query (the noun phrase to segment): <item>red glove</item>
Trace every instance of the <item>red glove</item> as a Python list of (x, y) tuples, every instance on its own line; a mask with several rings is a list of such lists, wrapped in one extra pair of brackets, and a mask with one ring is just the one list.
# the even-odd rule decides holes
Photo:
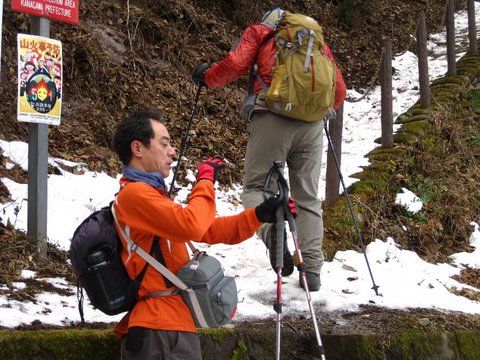
[(215, 158), (209, 158), (203, 162), (198, 166), (197, 179), (196, 177), (197, 182), (203, 179), (208, 179), (215, 183), (217, 179), (218, 172), (225, 166), (225, 162), (223, 160)]
[(288, 210), (295, 220), (296, 216), (297, 218), (297, 211), (294, 199), (291, 195), (289, 198), (288, 206)]

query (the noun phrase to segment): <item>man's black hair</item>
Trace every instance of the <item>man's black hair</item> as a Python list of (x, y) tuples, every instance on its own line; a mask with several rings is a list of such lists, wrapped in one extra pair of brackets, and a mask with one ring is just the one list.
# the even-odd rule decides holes
[(118, 124), (116, 131), (113, 137), (112, 146), (115, 151), (124, 165), (128, 165), (132, 159), (132, 154), (130, 146), (132, 142), (136, 140), (139, 141), (147, 147), (150, 147), (150, 141), (155, 135), (150, 120), (158, 121), (164, 123), (162, 115), (159, 111), (152, 109), (142, 109), (134, 112), (129, 116)]

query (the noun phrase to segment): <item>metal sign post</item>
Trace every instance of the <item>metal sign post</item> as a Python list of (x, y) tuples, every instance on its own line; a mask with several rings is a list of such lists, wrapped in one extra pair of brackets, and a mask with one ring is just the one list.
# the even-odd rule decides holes
[[(27, 236), (28, 240), (37, 244), (37, 254), (40, 260), (46, 260), (47, 256), (47, 223), (48, 179), (48, 125), (39, 123), (28, 123), (29, 140), (28, 155), (28, 213)], [(46, 37), (50, 37), (50, 20), (41, 17), (31, 16), (31, 31), (32, 35), (37, 35)]]
[[(19, 100), (17, 117), (22, 121), (29, 121), (28, 126), (29, 145), (28, 150), (28, 205), (27, 240), (37, 244), (37, 255), (40, 260), (47, 260), (47, 231), (48, 187), (48, 122), (53, 120), (47, 117), (40, 117), (42, 121), (32, 121), (27, 113), (26, 119), (20, 117), (20, 101), (21, 87), (19, 78)], [(50, 19), (73, 24), (78, 24), (79, 0), (64, 0), (60, 1), (44, 0), (27, 1), (19, 0), (11, 0), (12, 10), (31, 14), (31, 34), (46, 38), (50, 37)], [(42, 75), (38, 75), (44, 79), (34, 83), (35, 87), (29, 94), (30, 98), (40, 99), (40, 102), (33, 102), (33, 109), (42, 113), (51, 109), (55, 109), (55, 100), (61, 88), (61, 84), (52, 84), (42, 83), (46, 78)], [(53, 110), (52, 118), (57, 117), (59, 123), (61, 110), (61, 101), (57, 101), (58, 115)], [(61, 46), (56, 56), (61, 55)], [(25, 90), (29, 90), (30, 79)], [(58, 70), (55, 66), (55, 75), (58, 75)], [(41, 70), (46, 65), (40, 65)], [(56, 77), (61, 81), (61, 75)], [(38, 92), (39, 88), (43, 93)], [(50, 53), (49, 58), (52, 61)], [(44, 102), (46, 97), (48, 101)]]

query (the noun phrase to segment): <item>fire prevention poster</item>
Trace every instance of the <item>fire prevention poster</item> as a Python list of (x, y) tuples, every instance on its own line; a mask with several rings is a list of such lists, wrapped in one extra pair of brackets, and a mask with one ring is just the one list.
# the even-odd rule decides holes
[(59, 125), (60, 121), (62, 97), (62, 46), (60, 41), (48, 38), (26, 34), (18, 34), (17, 38), (18, 56), (18, 95), (17, 118), (19, 121), (41, 123), (52, 125)]

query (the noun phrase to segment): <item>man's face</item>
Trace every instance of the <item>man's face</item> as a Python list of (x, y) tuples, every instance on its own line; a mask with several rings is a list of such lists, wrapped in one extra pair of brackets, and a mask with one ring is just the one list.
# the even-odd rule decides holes
[(171, 145), (168, 131), (162, 123), (150, 120), (155, 135), (154, 138), (150, 139), (150, 145), (148, 148), (140, 143), (141, 154), (140, 161), (144, 171), (149, 172), (159, 172), (164, 178), (168, 177), (175, 154), (176, 154), (174, 149)]

